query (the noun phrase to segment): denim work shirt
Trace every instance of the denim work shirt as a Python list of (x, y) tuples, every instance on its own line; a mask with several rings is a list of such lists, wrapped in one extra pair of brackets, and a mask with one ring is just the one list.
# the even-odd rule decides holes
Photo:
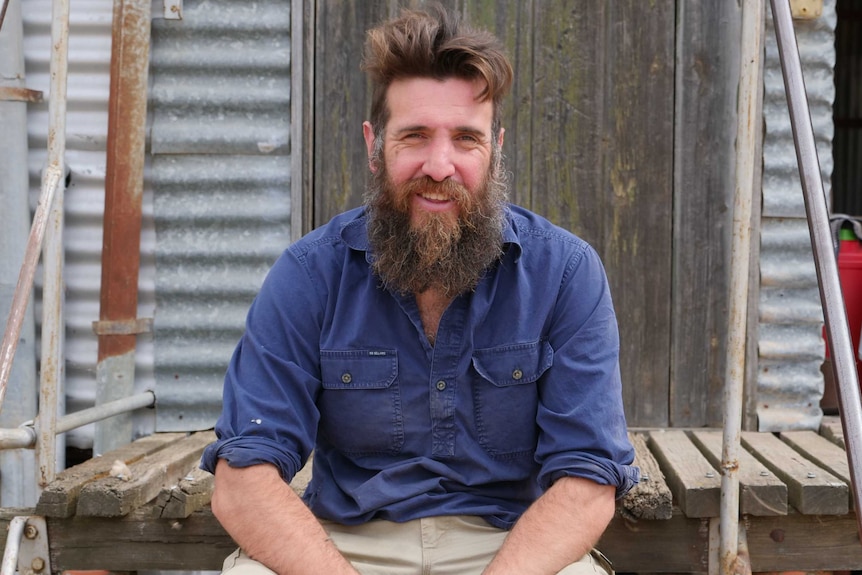
[(314, 448), (312, 479), (303, 497), (315, 516), (350, 525), (378, 518), (399, 522), (426, 516), (461, 514), (483, 516), (491, 525), (508, 529), (541, 493), (562, 476), (580, 477), (616, 487), (618, 498), (638, 481), (621, 401), (618, 329), (604, 270), (596, 252), (582, 240), (521, 207), (508, 206), (503, 258), (483, 276), (474, 292), (456, 297), (442, 316), (433, 348), (426, 339), (415, 298), (385, 289), (372, 271), (364, 210), (348, 211), (289, 247), (272, 268), (248, 314), (246, 330), (232, 358), (225, 380), (222, 414), (216, 426), (218, 441), (207, 448), (201, 467), (212, 472), (219, 457), (235, 468), (270, 462), (286, 481), (290, 481)]

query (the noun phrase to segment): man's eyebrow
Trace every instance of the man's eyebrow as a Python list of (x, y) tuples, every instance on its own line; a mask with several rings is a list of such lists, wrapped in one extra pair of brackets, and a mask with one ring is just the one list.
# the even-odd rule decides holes
[[(470, 126), (457, 126), (451, 131), (455, 133), (466, 133), (476, 135), (476, 136), (487, 137), (486, 131)], [(395, 130), (395, 135), (398, 135), (411, 132), (419, 132), (426, 131), (430, 129), (427, 125), (415, 124), (417, 125), (411, 125)]]

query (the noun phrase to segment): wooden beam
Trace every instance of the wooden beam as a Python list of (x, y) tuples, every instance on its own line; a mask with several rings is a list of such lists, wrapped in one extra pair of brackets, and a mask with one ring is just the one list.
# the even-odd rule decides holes
[[(747, 515), (765, 516), (770, 515), (786, 515), (788, 510), (787, 501), (787, 486), (752, 455), (744, 450), (739, 450), (738, 457), (738, 475), (740, 487), (740, 513)], [(719, 469), (722, 456), (723, 440), (721, 432), (696, 430), (691, 433), (692, 438), (713, 466)]]
[(101, 478), (88, 484), (82, 489), (78, 501), (77, 516), (90, 516), (113, 517), (125, 515), (157, 497), (162, 489), (176, 483), (188, 474), (200, 457), (205, 447), (215, 440), (215, 432), (209, 431), (191, 435), (174, 444), (170, 448), (159, 451), (129, 466), (131, 473), (131, 479), (111, 476)]
[(143, 458), (167, 447), (185, 437), (186, 433), (161, 433), (141, 438), (130, 444), (108, 452), (100, 457), (94, 458), (60, 472), (54, 481), (45, 488), (36, 507), (36, 514), (48, 517), (69, 517), (75, 513), (79, 496), (85, 485), (93, 481), (107, 476), (115, 461), (121, 461), (128, 466)]
[(788, 501), (800, 512), (807, 515), (846, 515), (849, 508), (849, 488), (844, 482), (794, 450), (771, 433), (751, 432), (742, 432), (742, 444), (788, 486)]
[(720, 474), (715, 470), (682, 430), (660, 430), (649, 433), (649, 444), (666, 477), (676, 503), (688, 517), (698, 518), (719, 516), (720, 496)]
[(779, 438), (807, 458), (836, 476), (849, 485), (851, 481), (849, 465), (846, 452), (836, 444), (812, 431), (790, 431), (780, 433)]
[(849, 570), (856, 571), (862, 569), (862, 554), (855, 514), (834, 516), (824, 515), (801, 515), (794, 512), (786, 515), (746, 519), (747, 539), (753, 572), (794, 571), (832, 571)]
[(835, 416), (825, 416), (821, 422), (820, 435), (828, 439), (843, 449), (846, 449), (843, 432), (843, 427), (840, 418)]
[(629, 438), (635, 450), (634, 465), (641, 469), (641, 480), (620, 502), (621, 511), (633, 519), (671, 519), (673, 510), (672, 496), (659, 465), (652, 453), (648, 449), (645, 436), (641, 434), (629, 433)]
[(196, 467), (187, 475), (181, 479), (178, 483), (162, 489), (154, 503), (155, 510), (160, 518), (185, 518), (195, 511), (210, 503), (214, 484), (214, 476), (208, 472)]

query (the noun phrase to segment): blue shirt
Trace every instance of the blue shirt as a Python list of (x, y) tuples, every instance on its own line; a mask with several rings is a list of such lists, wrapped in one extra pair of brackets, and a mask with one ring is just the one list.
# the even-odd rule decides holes
[(218, 441), (205, 450), (202, 467), (212, 472), (219, 457), (236, 468), (271, 462), (289, 482), (314, 449), (312, 479), (303, 498), (317, 517), (354, 525), (377, 517), (400, 522), (431, 515), (474, 514), (501, 528), (510, 528), (526, 508), (560, 476), (576, 476), (615, 486), (619, 497), (638, 481), (621, 402), (618, 329), (604, 270), (596, 252), (582, 240), (521, 207), (508, 207), (502, 260), (484, 275), (474, 292), (456, 297), (441, 318), (434, 347), (426, 339), (415, 298), (386, 290), (372, 273), (364, 210), (348, 211), (289, 247), (272, 268), (248, 314), (246, 329), (226, 373), (222, 414), (216, 426)]

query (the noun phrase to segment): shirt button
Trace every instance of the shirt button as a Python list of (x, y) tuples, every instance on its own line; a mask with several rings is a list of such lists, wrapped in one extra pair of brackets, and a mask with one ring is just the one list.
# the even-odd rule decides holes
[(341, 377), (341, 379), (343, 383), (348, 384), (352, 382), (352, 375), (349, 373), (344, 373)]
[(512, 374), (512, 378), (515, 380), (521, 380), (523, 376), (523, 372), (519, 369), (515, 369)]
[(445, 381), (441, 380), (436, 383), (436, 388), (440, 391), (442, 391), (446, 389), (447, 385)]

